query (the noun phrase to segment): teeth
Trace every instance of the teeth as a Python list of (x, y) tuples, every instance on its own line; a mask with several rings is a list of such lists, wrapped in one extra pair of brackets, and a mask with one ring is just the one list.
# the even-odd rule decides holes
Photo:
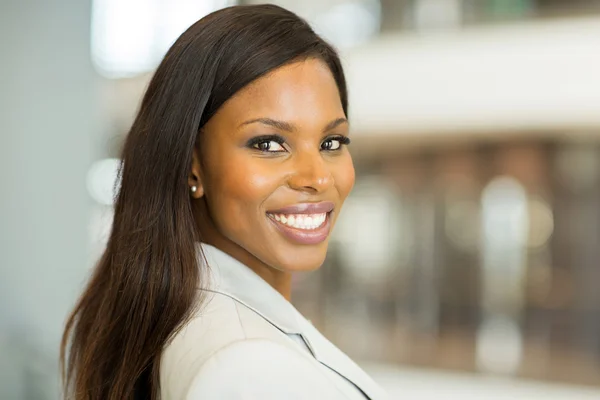
[(327, 217), (326, 212), (321, 214), (312, 214), (308, 215), (304, 214), (299, 214), (295, 215), (289, 214), (268, 214), (277, 221), (294, 228), (308, 230), (313, 230), (321, 226), (325, 221)]

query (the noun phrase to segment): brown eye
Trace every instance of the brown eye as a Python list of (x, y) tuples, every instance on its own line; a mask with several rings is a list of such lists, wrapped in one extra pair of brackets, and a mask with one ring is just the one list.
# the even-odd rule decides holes
[(340, 149), (341, 145), (340, 141), (336, 139), (326, 139), (321, 145), (321, 149), (327, 151), (332, 151)]
[(285, 150), (281, 144), (276, 141), (272, 140), (264, 140), (254, 144), (253, 147), (258, 150), (264, 152), (280, 152), (285, 151)]
[(270, 147), (271, 142), (262, 142), (257, 144), (258, 149), (262, 151), (267, 151), (271, 148)]

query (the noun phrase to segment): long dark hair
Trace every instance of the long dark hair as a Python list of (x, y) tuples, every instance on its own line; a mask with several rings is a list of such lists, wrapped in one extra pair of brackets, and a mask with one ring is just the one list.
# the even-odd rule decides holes
[(293, 13), (273, 5), (231, 7), (212, 13), (191, 26), (172, 46), (157, 69), (143, 98), (140, 109), (125, 141), (122, 156), (121, 185), (116, 199), (112, 229), (106, 248), (86, 288), (67, 322), (61, 346), (61, 360), (66, 399), (81, 400), (159, 399), (159, 362), (163, 347), (186, 321), (198, 299), (198, 287), (202, 272), (198, 264), (195, 243), (201, 239), (194, 221), (188, 182), (193, 151), (200, 129), (231, 96), (251, 82), (282, 65), (307, 58), (318, 58), (328, 65), (337, 84), (343, 108), (347, 115), (346, 83), (340, 62), (334, 49), (313, 32), (307, 23)]

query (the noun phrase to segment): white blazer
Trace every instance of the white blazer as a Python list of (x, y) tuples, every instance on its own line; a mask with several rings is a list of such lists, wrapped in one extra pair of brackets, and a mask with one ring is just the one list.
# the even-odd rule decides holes
[(209, 267), (208, 285), (202, 290), (201, 305), (187, 324), (163, 350), (160, 368), (160, 387), (162, 400), (239, 400), (246, 399), (287, 400), (381, 400), (387, 398), (381, 389), (352, 361), (318, 332), (284, 297), (250, 269), (225, 253), (209, 245), (202, 244)]

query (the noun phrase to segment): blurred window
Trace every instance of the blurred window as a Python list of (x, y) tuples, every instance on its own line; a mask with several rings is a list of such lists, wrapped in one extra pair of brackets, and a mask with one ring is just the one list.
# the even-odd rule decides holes
[(177, 37), (196, 21), (211, 12), (223, 7), (235, 4), (233, 0), (94, 0), (92, 12), (92, 55), (93, 63), (101, 74), (110, 78), (130, 77), (154, 69)]

